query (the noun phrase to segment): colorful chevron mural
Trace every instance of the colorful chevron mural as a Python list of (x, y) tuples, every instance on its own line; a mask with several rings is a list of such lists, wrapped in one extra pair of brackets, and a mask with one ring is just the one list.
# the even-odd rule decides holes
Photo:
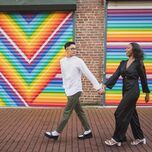
[(31, 107), (34, 106), (64, 106), (66, 103), (66, 99), (64, 91), (62, 87), (62, 80), (61, 78), (59, 61), (64, 55), (64, 47), (65, 42), (73, 39), (73, 15), (71, 12), (35, 13), (5, 13), (1, 12), (0, 15), (0, 106), (12, 107), (21, 106)]
[[(126, 46), (131, 42), (138, 42), (142, 47), (144, 51), (145, 57), (144, 63), (145, 63), (147, 73), (148, 83), (150, 89), (152, 92), (152, 6), (151, 9), (144, 9), (138, 8), (137, 3), (139, 2), (136, 2), (135, 8), (131, 3), (132, 7), (132, 8), (125, 6), (124, 5), (125, 9), (120, 8), (118, 3), (117, 2), (117, 6), (113, 6), (109, 5), (107, 12), (107, 36), (106, 57), (106, 79), (108, 79), (114, 72), (118, 66), (121, 60), (126, 59), (127, 59), (125, 51)], [(105, 99), (107, 105), (116, 105), (120, 102), (121, 98), (122, 79), (120, 78), (117, 83), (112, 90), (108, 89), (106, 94)], [(141, 95), (138, 102), (139, 105), (152, 105), (152, 95), (149, 104), (144, 104), (144, 95), (141, 90)]]

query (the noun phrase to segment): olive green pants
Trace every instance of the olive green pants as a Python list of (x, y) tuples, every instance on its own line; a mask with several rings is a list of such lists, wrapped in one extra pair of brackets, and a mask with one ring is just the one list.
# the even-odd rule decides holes
[(68, 101), (66, 106), (64, 110), (63, 117), (61, 120), (61, 121), (58, 127), (57, 128), (57, 132), (61, 133), (62, 132), (70, 117), (72, 113), (73, 109), (74, 109), (83, 126), (85, 130), (89, 130), (90, 128), (87, 118), (85, 114), (84, 110), (83, 110), (79, 100), (80, 95), (81, 97), (81, 92), (79, 92), (71, 96), (67, 96)]

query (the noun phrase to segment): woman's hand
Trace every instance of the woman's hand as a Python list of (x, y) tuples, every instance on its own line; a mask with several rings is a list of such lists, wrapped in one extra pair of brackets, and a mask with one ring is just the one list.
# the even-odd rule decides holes
[(101, 95), (103, 95), (105, 92), (106, 91), (101, 88), (102, 89), (98, 90), (98, 94)]
[(106, 89), (106, 85), (104, 83), (102, 86), (103, 91), (104, 90)]
[(145, 100), (146, 104), (147, 103), (150, 101), (150, 97), (149, 93), (146, 93)]

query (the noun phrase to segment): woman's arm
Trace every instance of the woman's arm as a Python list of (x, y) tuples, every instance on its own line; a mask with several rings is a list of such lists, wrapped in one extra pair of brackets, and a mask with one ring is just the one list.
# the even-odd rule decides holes
[(139, 64), (138, 69), (138, 73), (141, 81), (142, 89), (144, 93), (150, 93), (150, 91), (148, 87), (147, 80), (145, 67), (143, 62)]
[(113, 85), (114, 86), (118, 79), (121, 73), (121, 72), (120, 68), (121, 70), (122, 61), (121, 61), (118, 67), (114, 73), (106, 82), (105, 84), (104, 82), (104, 87), (108, 87), (108, 88), (112, 89)]
[(147, 103), (150, 99), (150, 94), (149, 96), (150, 91), (148, 87), (146, 73), (145, 67), (143, 62), (139, 64), (138, 71), (141, 82), (143, 92), (146, 93), (145, 98), (145, 102)]

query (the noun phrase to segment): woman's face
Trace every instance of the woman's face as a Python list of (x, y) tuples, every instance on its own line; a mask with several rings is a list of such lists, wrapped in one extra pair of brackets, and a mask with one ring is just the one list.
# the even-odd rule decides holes
[(129, 44), (126, 49), (126, 55), (129, 57), (133, 56), (133, 53), (132, 46), (133, 45)]

